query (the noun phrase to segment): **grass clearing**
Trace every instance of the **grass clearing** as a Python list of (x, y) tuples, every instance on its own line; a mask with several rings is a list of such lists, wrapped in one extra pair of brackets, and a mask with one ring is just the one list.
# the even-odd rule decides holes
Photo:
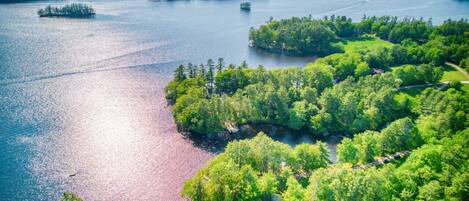
[(449, 66), (445, 65), (443, 67), (444, 73), (441, 79), (440, 78), (440, 82), (451, 81), (463, 81), (468, 80), (467, 78), (464, 74), (457, 70)]
[(364, 37), (352, 38), (346, 39), (346, 43), (342, 43), (344, 48), (345, 53), (346, 52), (357, 52), (365, 50), (372, 50), (377, 49), (381, 47), (386, 47), (390, 48), (394, 45), (392, 43), (373, 36), (368, 36), (370, 37)]
[(429, 87), (417, 87), (419, 88), (415, 88), (405, 89), (399, 90), (399, 93), (406, 94), (412, 97), (414, 97), (421, 93), (421, 92), (427, 88)]

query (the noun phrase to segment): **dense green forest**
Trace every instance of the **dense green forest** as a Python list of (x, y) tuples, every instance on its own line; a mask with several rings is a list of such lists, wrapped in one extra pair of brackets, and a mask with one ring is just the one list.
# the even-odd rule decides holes
[[(460, 90), (460, 85), (456, 84), (444, 90), (428, 88), (413, 98), (413, 104), (408, 105), (409, 115), (391, 122), (381, 130), (368, 130), (355, 135), (351, 138), (344, 138), (338, 146), (337, 155), (339, 160), (333, 165), (329, 159), (330, 151), (324, 143), (296, 145), (293, 149), (288, 145), (273, 140), (261, 132), (250, 140), (236, 140), (229, 143), (225, 151), (213, 159), (192, 178), (186, 181), (181, 195), (194, 200), (271, 200), (276, 197), (287, 201), (310, 200), (458, 200), (465, 200), (469, 195), (469, 130), (468, 126), (469, 98), (466, 92)], [(410, 156), (378, 166), (368, 166), (364, 168), (358, 165), (381, 160), (383, 157), (401, 151), (411, 151)]]
[[(165, 88), (166, 97), (173, 105), (173, 112), (179, 129), (203, 137), (217, 137), (229, 135), (228, 139), (236, 139), (237, 127), (244, 124), (271, 124), (304, 131), (305, 135), (317, 137), (345, 136), (337, 146), (337, 163), (332, 164), (328, 147), (320, 141), (313, 145), (303, 144), (292, 147), (273, 140), (262, 133), (251, 139), (230, 141), (224, 152), (213, 159), (192, 178), (186, 181), (182, 195), (193, 200), (269, 200), (276, 198), (287, 200), (463, 200), (469, 196), (469, 148), (469, 88), (447, 74), (448, 62), (467, 68), (469, 60), (469, 23), (465, 20), (449, 20), (437, 26), (421, 19), (399, 19), (395, 17), (365, 17), (359, 22), (352, 22), (349, 18), (333, 16), (316, 21), (310, 17), (276, 21), (272, 20), (251, 33), (254, 46), (268, 49), (307, 54), (319, 53), (327, 55), (302, 68), (287, 68), (267, 70), (262, 66), (250, 69), (247, 63), (225, 65), (224, 59), (208, 60), (206, 64), (195, 65), (191, 63), (176, 68), (174, 79)], [(389, 161), (387, 156), (410, 151), (410, 155)]]
[(77, 18), (90, 17), (95, 15), (95, 10), (89, 5), (81, 3), (73, 3), (71, 4), (65, 5), (61, 7), (54, 7), (50, 5), (44, 8), (38, 10), (37, 14), (41, 17), (72, 17)]
[[(395, 148), (400, 149), (399, 145), (402, 141), (393, 142), (389, 145), (386, 140), (394, 138), (401, 140), (413, 140), (406, 137), (419, 137), (418, 132), (413, 131), (408, 119), (401, 119), (392, 124), (380, 133), (365, 133), (354, 139), (352, 144), (365, 146), (358, 151), (353, 148), (349, 147), (350, 141), (342, 142), (340, 152), (340, 161), (332, 166), (328, 159), (329, 151), (323, 143), (312, 145), (302, 144), (294, 148), (273, 140), (261, 133), (253, 139), (236, 141), (229, 143), (224, 153), (220, 154), (211, 161), (192, 178), (186, 181), (182, 192), (182, 196), (195, 200), (270, 200), (274, 197), (279, 197), (283, 200), (289, 201), (308, 200), (371, 200), (463, 200), (469, 196), (469, 157), (469, 129), (452, 133), (448, 133), (449, 137), (434, 140), (413, 150), (410, 156), (404, 159), (378, 167), (356, 168), (347, 161), (354, 155), (361, 155), (364, 150), (373, 150), (376, 146), (375, 152), (385, 152)], [(383, 140), (373, 141), (371, 135), (382, 135)], [(408, 146), (418, 146), (416, 142)], [(364, 141), (358, 142), (358, 138)]]

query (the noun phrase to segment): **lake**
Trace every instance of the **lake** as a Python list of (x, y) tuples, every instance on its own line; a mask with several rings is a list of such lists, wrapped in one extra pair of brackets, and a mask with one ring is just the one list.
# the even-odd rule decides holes
[(358, 21), (363, 15), (390, 15), (432, 18), (433, 22), (440, 23), (446, 19), (469, 18), (469, 3), (451, 0), (294, 0), (252, 0), (252, 10), (248, 12), (239, 11), (240, 1), (233, 0), (215, 1), (155, 1), (137, 0), (132, 1), (89, 1), (97, 11), (96, 17), (91, 19), (39, 18), (36, 14), (37, 10), (49, 4), (62, 4), (55, 1), (37, 1), (20, 3), (0, 4), (0, 95), (0, 200), (57, 200), (63, 191), (73, 191), (86, 200), (181, 200), (179, 193), (184, 180), (190, 177), (211, 158), (216, 155), (196, 145), (178, 132), (163, 93), (163, 88), (170, 79), (176, 66), (186, 62), (198, 63), (222, 57), (229, 63), (241, 63), (244, 59), (252, 66), (263, 65), (267, 67), (298, 66), (314, 61), (315, 57), (293, 57), (270, 54), (248, 48), (248, 28), (258, 26), (266, 22), (272, 15), (275, 19), (311, 15), (317, 18), (332, 14), (347, 15)]

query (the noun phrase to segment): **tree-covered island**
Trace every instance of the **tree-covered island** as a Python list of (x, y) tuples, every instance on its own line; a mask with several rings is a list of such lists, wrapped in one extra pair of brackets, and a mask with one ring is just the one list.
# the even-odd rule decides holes
[(349, 18), (333, 16), (316, 21), (310, 17), (277, 21), (273, 20), (250, 33), (254, 46), (275, 51), (327, 55), (302, 68), (289, 68), (268, 70), (261, 66), (249, 68), (247, 63), (226, 66), (223, 59), (208, 60), (206, 64), (193, 64), (181, 65), (176, 69), (174, 78), (165, 89), (167, 99), (173, 103), (173, 113), (179, 128), (199, 136), (212, 138), (235, 139), (240, 125), (251, 124), (270, 124), (305, 131), (304, 134), (317, 137), (346, 136), (337, 147), (337, 163), (333, 165), (329, 159), (330, 151), (324, 143), (298, 145), (294, 148), (271, 139), (262, 133), (251, 139), (230, 141), (225, 151), (213, 159), (192, 178), (186, 181), (182, 195), (193, 200), (305, 200), (465, 200), (469, 194), (469, 86), (458, 81), (469, 79), (462, 73), (451, 68), (465, 65), (469, 59), (469, 23), (465, 20), (449, 20), (439, 25), (420, 19), (399, 19), (395, 17), (365, 17), (359, 22), (352, 22)]
[[(267, 24), (263, 25), (256, 29), (252, 28), (250, 32), (250, 38), (251, 42), (254, 47), (273, 52), (280, 52), (301, 55), (326, 55), (332, 53), (343, 52), (343, 47), (338, 41), (346, 41), (351, 38), (363, 36), (365, 34), (373, 35), (396, 44), (401, 44), (406, 47), (417, 45), (425, 45), (422, 47), (435, 48), (433, 50), (426, 52), (428, 57), (438, 57), (442, 54), (451, 55), (451, 61), (458, 64), (463, 59), (464, 54), (468, 52), (467, 45), (467, 20), (454, 21), (449, 20), (440, 26), (433, 26), (431, 21), (426, 21), (423, 19), (409, 18), (399, 19), (398, 17), (384, 16), (380, 17), (374, 16), (364, 16), (361, 21), (355, 22), (344, 16), (333, 16), (335, 15), (321, 19), (314, 19), (310, 16), (301, 18), (295, 17), (289, 19), (275, 20), (271, 19)], [(421, 58), (420, 52), (415, 52), (414, 57)], [(445, 48), (440, 50), (438, 47)]]
[(82, 18), (86, 18), (94, 16), (96, 13), (92, 6), (86, 4), (80, 3), (73, 3), (71, 4), (65, 5), (61, 7), (56, 7), (49, 5), (47, 7), (39, 9), (37, 13), (40, 17), (61, 17)]
[(251, 3), (249, 2), (242, 2), (240, 5), (240, 9), (243, 10), (250, 11), (251, 9)]

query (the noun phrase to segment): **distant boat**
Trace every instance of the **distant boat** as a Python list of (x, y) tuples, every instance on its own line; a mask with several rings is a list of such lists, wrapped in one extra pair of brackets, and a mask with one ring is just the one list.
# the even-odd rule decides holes
[(73, 177), (77, 176), (80, 172), (79, 170), (74, 173), (72, 174), (69, 174), (69, 177)]

